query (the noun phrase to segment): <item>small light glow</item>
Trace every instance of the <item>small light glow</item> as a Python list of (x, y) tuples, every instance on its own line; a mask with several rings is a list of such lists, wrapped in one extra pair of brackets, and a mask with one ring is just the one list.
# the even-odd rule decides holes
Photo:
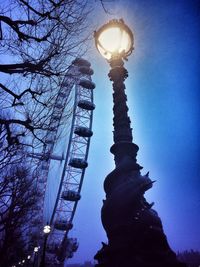
[(34, 248), (34, 252), (38, 252), (38, 249), (40, 248), (36, 247)]
[(27, 259), (30, 259), (32, 257), (29, 255), (28, 254)]
[(50, 225), (45, 225), (43, 231), (45, 234), (49, 234), (51, 230), (51, 229)]
[(26, 262), (24, 261), (26, 260), (22, 260), (22, 263)]

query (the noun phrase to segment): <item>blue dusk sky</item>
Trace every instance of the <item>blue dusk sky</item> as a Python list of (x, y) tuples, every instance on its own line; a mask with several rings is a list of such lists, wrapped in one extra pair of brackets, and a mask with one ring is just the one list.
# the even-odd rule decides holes
[[(92, 31), (113, 18), (123, 18), (127, 25), (133, 30), (135, 39), (135, 49), (125, 66), (129, 72), (129, 76), (126, 82), (126, 91), (128, 98), (129, 113), (132, 123), (134, 141), (140, 148), (137, 159), (139, 163), (143, 167), (142, 174), (150, 170), (150, 177), (157, 181), (154, 186), (145, 196), (149, 202), (155, 201), (155, 208), (162, 220), (164, 229), (171, 247), (176, 251), (191, 249), (200, 250), (200, 166), (199, 157), (200, 153), (199, 126), (200, 77), (199, 72), (200, 50), (199, 46), (200, 36), (200, 1), (168, 0), (150, 0), (116, 1), (105, 1), (105, 7), (113, 14), (106, 14), (98, 1), (95, 2), (95, 8), (92, 13), (93, 21), (91, 27)], [(107, 242), (105, 233), (101, 224), (100, 212), (104, 196), (103, 185), (104, 178), (114, 167), (113, 157), (109, 150), (112, 143), (112, 86), (107, 76), (109, 65), (96, 50), (94, 44), (91, 39), (91, 49), (85, 57), (90, 61), (95, 73), (92, 80), (97, 84), (94, 93), (96, 108), (94, 115), (93, 130), (94, 134), (91, 140), (90, 152), (88, 161), (89, 165), (86, 171), (82, 192), (82, 197), (78, 206), (74, 221), (74, 227), (71, 232), (71, 237), (77, 237), (80, 244), (79, 249), (70, 262), (83, 262), (87, 260), (92, 260), (97, 250), (101, 248), (101, 241)]]

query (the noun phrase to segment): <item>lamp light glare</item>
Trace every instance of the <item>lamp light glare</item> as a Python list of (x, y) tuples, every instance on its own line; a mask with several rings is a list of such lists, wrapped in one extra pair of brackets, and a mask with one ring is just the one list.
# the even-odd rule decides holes
[(124, 51), (124, 52), (130, 49), (130, 39), (127, 33), (119, 28), (116, 27), (112, 27), (102, 32), (99, 37), (99, 43), (98, 48), (100, 52), (105, 58), (110, 59), (113, 54), (119, 54)]
[(131, 31), (128, 27), (123, 21), (124, 20), (113, 20), (104, 25), (94, 34), (95, 38), (96, 47), (103, 57), (104, 57), (108, 60), (109, 60), (114, 56), (118, 56), (127, 57), (132, 52), (133, 48), (133, 35)]

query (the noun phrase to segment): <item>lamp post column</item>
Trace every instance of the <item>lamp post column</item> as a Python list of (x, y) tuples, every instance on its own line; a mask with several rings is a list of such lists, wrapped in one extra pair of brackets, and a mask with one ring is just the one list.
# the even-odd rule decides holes
[(114, 130), (113, 135), (114, 143), (111, 148), (111, 152), (115, 157), (115, 162), (116, 168), (123, 161), (124, 157), (130, 157), (135, 163), (135, 167), (140, 169), (143, 168), (136, 164), (136, 156), (139, 149), (137, 145), (132, 142), (133, 139), (132, 134), (131, 121), (128, 115), (127, 97), (125, 93), (125, 86), (124, 82), (128, 75), (128, 71), (123, 67), (124, 63), (121, 58), (117, 58), (110, 61), (111, 69), (108, 75), (110, 79), (113, 83), (113, 116), (114, 114), (113, 121)]
[(113, 124), (114, 128), (113, 135), (114, 144), (112, 146), (110, 150), (114, 157), (116, 167), (114, 171), (107, 176), (104, 183), (104, 188), (107, 195), (116, 187), (123, 182), (124, 176), (122, 178), (116, 179), (115, 174), (118, 173), (118, 174), (124, 171), (133, 170), (138, 171), (143, 168), (137, 163), (136, 157), (139, 147), (131, 141), (133, 140), (132, 134), (131, 121), (128, 115), (127, 97), (125, 93), (125, 86), (124, 82), (128, 75), (128, 71), (124, 68), (124, 64), (123, 60), (119, 57), (115, 57), (110, 60), (111, 69), (108, 75), (110, 79), (113, 83)]
[(34, 250), (34, 256), (33, 263), (33, 267), (37, 267), (38, 265), (38, 247), (35, 247)]
[(45, 267), (45, 260), (46, 250), (46, 246), (47, 242), (48, 234), (45, 234), (43, 247), (42, 256), (40, 264), (40, 267)]
[(51, 230), (50, 224), (49, 226), (48, 223), (44, 226), (43, 230), (44, 236), (44, 240), (43, 247), (42, 256), (40, 264), (40, 267), (45, 267), (45, 261), (46, 251), (47, 241), (49, 234)]

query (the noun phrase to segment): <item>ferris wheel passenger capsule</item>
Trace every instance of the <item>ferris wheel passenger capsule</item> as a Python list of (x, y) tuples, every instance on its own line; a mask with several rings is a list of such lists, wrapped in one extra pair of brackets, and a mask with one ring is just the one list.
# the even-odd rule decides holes
[(89, 128), (85, 127), (84, 127), (78, 126), (80, 127), (76, 127), (74, 133), (82, 137), (90, 137), (94, 134), (93, 133)]
[(82, 58), (77, 58), (71, 63), (74, 65), (83, 66), (90, 67), (91, 66), (90, 62)]
[(85, 168), (89, 165), (88, 164), (84, 159), (78, 158), (72, 158), (71, 160), (70, 158), (69, 165), (70, 166), (76, 168), (84, 169)]
[(89, 80), (83, 78), (81, 79), (80, 80), (79, 85), (80, 85), (85, 88), (88, 89), (93, 90), (95, 87), (95, 83), (94, 83)]
[(94, 110), (95, 109), (95, 105), (91, 102), (87, 100), (80, 100), (78, 103), (78, 107), (79, 107), (86, 110)]
[(71, 201), (76, 201), (80, 200), (81, 196), (80, 193), (79, 193), (75, 191), (69, 190), (64, 191), (62, 192), (62, 196), (61, 196), (64, 200)]
[(94, 74), (93, 68), (92, 70), (90, 67), (85, 66), (81, 66), (80, 68), (79, 66), (79, 71), (83, 74), (87, 75), (91, 75), (90, 76)]

